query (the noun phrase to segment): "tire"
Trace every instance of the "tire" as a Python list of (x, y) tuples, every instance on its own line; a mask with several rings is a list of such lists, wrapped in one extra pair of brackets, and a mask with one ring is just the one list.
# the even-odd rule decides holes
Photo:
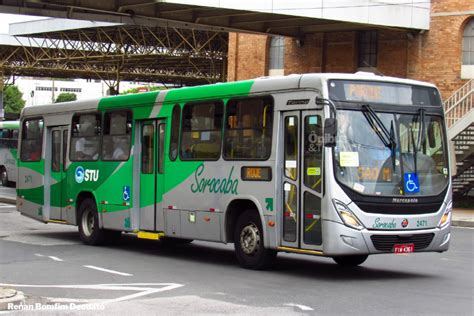
[(161, 237), (160, 240), (164, 246), (174, 246), (185, 245), (193, 242), (193, 240), (191, 239), (187, 239), (168, 237)]
[(0, 179), (2, 186), (7, 187), (9, 186), (8, 174), (5, 168), (1, 168), (0, 175)]
[(81, 203), (79, 207), (79, 219), (78, 223), (79, 231), (80, 238), (84, 244), (91, 245), (99, 245), (103, 244), (107, 241), (113, 241), (112, 232), (116, 235), (120, 235), (120, 232), (110, 231), (104, 230), (99, 228), (99, 224), (97, 208), (94, 200), (89, 198)]
[(271, 266), (275, 260), (278, 251), (271, 249), (266, 249), (264, 246), (264, 237), (260, 218), (257, 211), (253, 210), (247, 210), (239, 216), (234, 231), (234, 244), (235, 252), (238, 262), (243, 268), (257, 270), (265, 269)]
[(359, 265), (366, 261), (368, 257), (368, 255), (352, 255), (348, 256), (339, 256), (333, 257), (333, 260), (338, 264), (342, 266), (349, 267), (354, 267)]

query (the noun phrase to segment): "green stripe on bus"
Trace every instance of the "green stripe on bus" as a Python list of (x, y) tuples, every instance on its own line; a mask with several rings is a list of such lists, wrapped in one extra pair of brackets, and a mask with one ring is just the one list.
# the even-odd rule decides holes
[[(234, 96), (239, 95), (246, 96), (250, 93), (254, 80), (247, 80), (249, 81), (236, 82), (193, 87), (171, 90), (167, 94), (164, 103), (171, 106), (163, 106), (160, 111), (159, 117), (171, 117), (172, 110), (174, 104), (184, 100), (191, 100), (198, 101), (204, 99), (225, 99), (230, 95)], [(202, 161), (189, 161), (181, 162), (178, 158), (175, 162), (171, 162), (169, 158), (169, 148), (166, 148), (165, 161), (166, 166), (165, 175), (165, 180), (163, 193), (167, 193), (184, 181), (195, 172), (198, 166), (202, 164)], [(167, 127), (168, 132), (167, 137), (169, 146), (170, 130), (171, 126)], [(167, 124), (170, 125), (170, 119)], [(157, 195), (161, 198), (161, 194)], [(181, 102), (181, 107), (184, 105)]]
[(134, 119), (147, 118), (150, 114), (153, 106), (158, 95), (159, 91), (152, 91), (143, 93), (114, 96), (103, 98), (99, 101), (98, 109), (102, 111), (109, 109), (117, 109), (121, 108), (133, 110), (134, 114)]

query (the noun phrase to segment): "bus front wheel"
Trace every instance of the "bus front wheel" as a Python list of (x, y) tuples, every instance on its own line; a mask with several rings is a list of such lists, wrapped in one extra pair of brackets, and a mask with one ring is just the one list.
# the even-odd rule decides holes
[(257, 212), (256, 211), (248, 210), (240, 215), (237, 221), (234, 232), (234, 246), (237, 259), (241, 266), (247, 269), (251, 269), (258, 270), (267, 268), (272, 265), (277, 254), (275, 250), (265, 248), (264, 245), (263, 232), (261, 222)]
[(342, 266), (350, 267), (354, 267), (359, 265), (366, 261), (368, 257), (368, 255), (351, 255), (347, 256), (339, 256), (333, 257), (333, 260), (338, 264)]
[(100, 229), (99, 224), (97, 208), (94, 200), (90, 199), (86, 199), (80, 204), (79, 209), (79, 223), (78, 221), (80, 239), (87, 245), (99, 245), (107, 243), (111, 243), (115, 242), (119, 239), (121, 235), (121, 231), (115, 231)]

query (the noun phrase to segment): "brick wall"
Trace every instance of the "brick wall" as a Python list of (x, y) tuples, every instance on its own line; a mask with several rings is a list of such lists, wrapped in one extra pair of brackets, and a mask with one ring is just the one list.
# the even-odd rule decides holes
[(451, 12), (456, 12), (473, 10), (474, 8), (474, 2), (471, 0), (431, 0), (432, 9), (431, 7), (431, 9), (432, 13)]
[(460, 78), (462, 59), (462, 36), (465, 25), (473, 15), (463, 14), (463, 12), (474, 10), (474, 2), (462, 0), (432, 0), (432, 14), (429, 31), (422, 34), (417, 34), (413, 40), (408, 43), (408, 68), (407, 77), (419, 80), (428, 81), (437, 85), (441, 92), (444, 100), (448, 97), (467, 81)]
[(302, 42), (297, 43), (296, 39), (290, 38), (286, 38), (285, 43), (285, 74), (316, 72), (322, 72), (323, 34), (309, 34), (304, 37)]
[(267, 52), (268, 54), (267, 36), (261, 35), (234, 33), (229, 33), (228, 74), (228, 81), (233, 81), (242, 80), (264, 76), (267, 70)]
[(408, 38), (406, 32), (388, 31), (385, 30), (378, 32), (378, 46), (377, 69), (381, 74), (403, 78), (407, 76), (407, 60)]
[(324, 62), (324, 72), (338, 72), (351, 73), (355, 72), (357, 68), (356, 51), (356, 32), (343, 32), (341, 33), (329, 33), (325, 34), (324, 57), (323, 64)]
[[(339, 33), (324, 33), (308, 34), (299, 42), (293, 38), (285, 38), (285, 74), (319, 72), (335, 72), (352, 73), (357, 71), (357, 32), (341, 32)], [(228, 78), (230, 81), (246, 79), (267, 75), (268, 47), (268, 37), (259, 35), (251, 35), (231, 33), (229, 40)], [(407, 37), (405, 32), (385, 31), (379, 31), (377, 70), (385, 75), (405, 77), (407, 73)]]

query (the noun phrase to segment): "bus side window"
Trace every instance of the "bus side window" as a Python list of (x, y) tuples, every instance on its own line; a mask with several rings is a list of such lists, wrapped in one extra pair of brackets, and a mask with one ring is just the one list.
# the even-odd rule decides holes
[(153, 173), (154, 169), (154, 156), (155, 152), (154, 147), (155, 142), (154, 139), (154, 126), (151, 124), (147, 124), (142, 126), (142, 151), (141, 158), (142, 156), (141, 169), (142, 173), (149, 174)]
[(2, 130), (4, 129), (0, 130), (0, 144), (2, 147), (3, 148), (8, 148), (8, 143), (7, 139), (8, 137), (7, 130)]
[(132, 119), (132, 115), (130, 111), (115, 111), (111, 112), (106, 112), (104, 118), (104, 126), (102, 146), (102, 160), (121, 161), (125, 161), (129, 159), (130, 153), (131, 133)]
[(51, 171), (55, 172), (59, 172), (60, 171), (61, 143), (61, 131), (57, 130), (54, 130), (52, 134), (52, 154)]
[(22, 122), (22, 133), (21, 150), (20, 157), (22, 161), (29, 162), (41, 161), (43, 133), (44, 124), (42, 119), (29, 119)]
[(175, 161), (178, 155), (178, 148), (180, 124), (180, 118), (181, 110), (179, 104), (176, 104), (173, 109), (172, 114), (171, 131), (170, 140), (170, 144), (169, 157), (171, 161)]
[(181, 160), (215, 160), (219, 159), (221, 150), (221, 138), (223, 111), (223, 104), (219, 101), (187, 104), (183, 107), (182, 123), (181, 143), (180, 154)]
[(99, 159), (99, 155), (101, 128), (101, 114), (97, 112), (95, 113), (77, 114), (73, 115), (70, 148), (70, 161), (94, 161)]
[(272, 141), (273, 115), (273, 99), (269, 97), (250, 98), (230, 100), (227, 106), (226, 119), (226, 126), (224, 134), (224, 158), (229, 160), (246, 159), (264, 160), (268, 159), (271, 153)]
[(322, 131), (322, 118), (318, 115), (307, 115), (304, 120), (304, 171), (304, 175), (303, 179), (306, 186), (320, 193), (321, 191), (322, 169), (322, 156), (323, 144), (322, 140), (323, 136)]
[(15, 148), (15, 150), (18, 146), (19, 130), (17, 129), (13, 130), (12, 131), (12, 137), (11, 144), (10, 148)]

